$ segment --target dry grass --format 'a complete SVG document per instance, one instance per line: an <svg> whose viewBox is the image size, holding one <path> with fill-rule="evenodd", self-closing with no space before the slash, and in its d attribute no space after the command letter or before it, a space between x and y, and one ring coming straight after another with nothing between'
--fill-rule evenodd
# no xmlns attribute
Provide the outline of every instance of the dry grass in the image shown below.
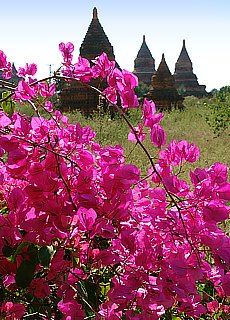
<svg viewBox="0 0 230 320"><path fill-rule="evenodd" d="M222 133L219 137L215 137L215 136L205 119L206 116L209 111L205 105L203 100L199 100L189 96L185 101L185 109L181 111L177 110L174 110L170 112L166 111L165 116L162 122L162 125L166 132L167 136L167 144L174 139L179 141L184 139L199 146L201 154L197 163L191 166L187 170L197 167L203 168L211 166L215 162L221 162L230 166L230 147L229 143L230 139L227 132ZM128 162L134 163L142 169L143 173L146 172L146 168L149 167L149 161L139 146L135 147L134 143L127 140L127 137L129 130L123 120L118 117L114 120L112 120L106 115L96 115L91 118L84 118L79 112L68 114L71 122L80 122L83 126L88 125L97 132L97 141L103 145L109 144L113 146L119 144L123 146ZM131 123L136 126L141 116L140 110L131 110L129 117ZM150 141L145 141L145 145L153 158L157 155L157 151Z"/></svg>

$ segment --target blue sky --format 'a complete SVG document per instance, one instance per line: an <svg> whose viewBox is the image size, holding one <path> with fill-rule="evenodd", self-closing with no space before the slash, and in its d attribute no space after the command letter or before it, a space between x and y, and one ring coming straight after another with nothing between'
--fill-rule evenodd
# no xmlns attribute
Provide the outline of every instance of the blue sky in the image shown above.
<svg viewBox="0 0 230 320"><path fill-rule="evenodd" d="M26 62L30 63L34 62L38 64L38 77L49 75L49 63L53 70L59 66L61 61L61 55L58 50L58 43L72 41L75 46L75 60L79 53L79 49L92 18L92 10L95 5L98 9L99 19L114 49L116 59L122 68L132 71L134 66L134 60L141 45L143 36L145 33L147 44L156 62L156 68L159 64L163 52L165 55L166 61L172 73L174 72L175 64L181 50L183 39L186 39L186 47L193 64L193 69L198 78L199 83L206 85L208 91L230 84L230 0L162 0L158 1L152 0L127 1L123 0L110 1L104 0L68 0L64 1L46 0L39 1L17 0L6 1L0 0L0 49L6 53L10 61L14 61L16 68L24 66Z"/></svg>

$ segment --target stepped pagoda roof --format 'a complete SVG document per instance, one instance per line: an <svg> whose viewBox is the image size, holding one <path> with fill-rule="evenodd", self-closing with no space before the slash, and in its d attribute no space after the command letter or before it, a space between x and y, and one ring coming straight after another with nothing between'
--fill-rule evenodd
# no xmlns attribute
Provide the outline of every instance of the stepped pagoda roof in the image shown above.
<svg viewBox="0 0 230 320"><path fill-rule="evenodd" d="M185 44L185 40L183 40L183 46L177 61L175 65L175 69L174 76L176 84L177 89L185 96L193 95L199 97L201 97L207 95L207 93L205 90L205 86L203 85L199 85L196 75L193 72L193 67L192 62L188 54Z"/></svg>
<svg viewBox="0 0 230 320"><path fill-rule="evenodd" d="M69 111L77 109L81 111L86 115L91 114L96 110L101 102L99 98L99 93L87 88L76 82L70 82L61 90L60 97L61 105L61 109L65 111ZM99 21L98 16L97 8L95 6L93 10L93 15L92 19L82 43L80 49L80 56L85 58L89 60L93 60L104 52L107 54L110 61L115 61L115 57L114 53L113 48ZM100 84L100 89L103 90L107 86L105 78ZM90 83L93 86L98 87L98 79L92 79ZM116 66L119 67L117 63L116 62Z"/></svg>
<svg viewBox="0 0 230 320"><path fill-rule="evenodd" d="M155 72L155 60L152 55L146 43L145 36L144 34L142 44L139 50L136 58L134 61L134 71L132 72L138 76L139 80L140 81L148 85L150 85L152 76Z"/></svg>
<svg viewBox="0 0 230 320"><path fill-rule="evenodd" d="M97 9L98 8L94 7L93 12L93 16L84 39L81 45L80 50L80 56L89 59L87 60L91 60L98 56L104 52L107 54L109 59L111 60L115 60L115 56L114 53L113 48L99 20L98 15Z"/></svg>
<svg viewBox="0 0 230 320"><path fill-rule="evenodd" d="M175 81L170 71L166 62L164 54L162 54L162 58L157 70L155 74L152 78L152 86L155 88L160 87L160 88L164 87L166 88L175 86Z"/></svg>
<svg viewBox="0 0 230 320"><path fill-rule="evenodd" d="M158 108L161 109L170 109L175 107L182 108L182 105L183 99L178 93L175 85L175 81L173 76L170 71L166 62L164 54L162 54L162 58L157 70L155 74L153 75L151 84L151 88L149 92L148 92L146 96L149 100L153 100Z"/></svg>
<svg viewBox="0 0 230 320"><path fill-rule="evenodd" d="M193 70L192 63L192 62L188 54L185 44L185 40L183 40L183 44L182 49L179 56L177 61L176 63L176 67L177 71L191 71Z"/></svg>

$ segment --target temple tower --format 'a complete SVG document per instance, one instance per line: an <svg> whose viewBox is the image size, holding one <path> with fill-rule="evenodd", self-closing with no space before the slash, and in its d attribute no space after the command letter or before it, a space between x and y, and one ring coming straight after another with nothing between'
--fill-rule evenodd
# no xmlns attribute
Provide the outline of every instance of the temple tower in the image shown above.
<svg viewBox="0 0 230 320"><path fill-rule="evenodd" d="M183 40L183 44L181 52L175 65L175 70L174 75L176 86L176 87L180 93L184 96L188 96L192 95L198 97L202 97L208 94L205 90L206 86L204 85L199 85L196 75L193 72L193 66L190 58L186 49L185 42L185 40Z"/></svg>
<svg viewBox="0 0 230 320"><path fill-rule="evenodd" d="M80 56L85 58L91 61L104 52L108 55L109 60L115 60L113 48L100 23L98 16L97 8L95 7L93 10L93 15L92 19L82 43L80 49ZM87 115L92 113L96 110L99 103L99 97L98 93L91 90L87 88L76 82L70 82L62 89L60 94L61 108L62 110L69 111L78 109ZM90 82L91 85L97 87L98 85L98 78ZM103 90L106 86L105 79L100 85L100 89ZM117 68L118 66L117 62L116 64Z"/></svg>
<svg viewBox="0 0 230 320"><path fill-rule="evenodd" d="M138 77L139 81L149 86L151 83L151 79L154 73L156 72L155 67L155 61L146 43L145 36L144 34L142 44L139 50L136 58L134 61L134 69L133 73Z"/></svg>
<svg viewBox="0 0 230 320"><path fill-rule="evenodd" d="M108 56L109 60L115 60L115 56L114 53L113 48L99 21L98 16L97 8L95 7L94 6L93 13L93 17L89 26L87 32L83 41L80 48L80 56L88 59L89 60L96 59L94 58L98 56L103 52L105 52Z"/></svg>
<svg viewBox="0 0 230 320"><path fill-rule="evenodd" d="M176 108L182 108L183 97L178 94L175 84L175 81L169 69L165 60L164 53L162 59L156 72L152 77L150 91L147 93L146 98L155 102L157 108L161 110Z"/></svg>

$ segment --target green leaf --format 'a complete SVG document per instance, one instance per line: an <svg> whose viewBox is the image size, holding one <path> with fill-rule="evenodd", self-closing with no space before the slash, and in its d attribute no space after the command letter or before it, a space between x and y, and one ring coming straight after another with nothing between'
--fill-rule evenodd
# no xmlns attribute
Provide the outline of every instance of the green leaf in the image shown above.
<svg viewBox="0 0 230 320"><path fill-rule="evenodd" d="M2 102L1 101L1 106L4 112L10 117L13 115L15 108L15 106L13 100L10 98L8 98L8 99ZM9 96L10 92L8 91L4 91L6 92L2 92L2 99L7 98L5 97Z"/></svg>
<svg viewBox="0 0 230 320"><path fill-rule="evenodd" d="M16 284L20 287L24 288L28 287L30 283L33 279L34 278L35 266L31 261L24 260L17 269L15 277Z"/></svg>
<svg viewBox="0 0 230 320"><path fill-rule="evenodd" d="M73 264L74 268L78 266L79 264L80 259L78 257L74 257L73 255Z"/></svg>
<svg viewBox="0 0 230 320"><path fill-rule="evenodd" d="M100 291L102 296L105 297L110 289L111 289L111 284L109 283L100 283L99 287L100 285Z"/></svg>
<svg viewBox="0 0 230 320"><path fill-rule="evenodd" d="M27 252L29 256L30 260L35 266L39 264L38 251L38 249L36 245L32 244L28 246L27 251Z"/></svg>
<svg viewBox="0 0 230 320"><path fill-rule="evenodd" d="M14 255L13 256L12 262L14 263L16 258L16 257L23 248L29 244L31 244L27 241L23 242L19 245L15 251Z"/></svg>
<svg viewBox="0 0 230 320"><path fill-rule="evenodd" d="M94 283L90 281L82 281L83 286L84 284L85 291L86 289L89 304L94 308L97 306L97 284Z"/></svg>
<svg viewBox="0 0 230 320"><path fill-rule="evenodd" d="M54 248L51 244L51 246L44 246L39 249L38 256L39 259L42 266L43 265L44 267L48 267L51 260L55 252Z"/></svg>

